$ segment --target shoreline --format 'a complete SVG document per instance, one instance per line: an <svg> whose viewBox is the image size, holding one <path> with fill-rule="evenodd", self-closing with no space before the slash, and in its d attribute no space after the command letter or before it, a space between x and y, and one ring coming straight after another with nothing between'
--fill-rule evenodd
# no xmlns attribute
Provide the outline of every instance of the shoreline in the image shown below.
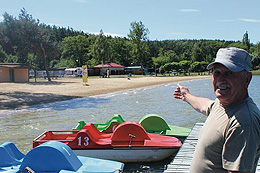
<svg viewBox="0 0 260 173"><path fill-rule="evenodd" d="M50 82L44 81L39 82L19 83L14 83L8 82L4 83L0 83L0 110L17 109L22 109L34 105L59 101L69 100L70 99L86 97L109 93L119 91L149 86L178 82L197 79L209 78L211 76L190 76L178 77L150 77L124 78L89 78L85 86L81 78L62 78L54 79Z"/></svg>

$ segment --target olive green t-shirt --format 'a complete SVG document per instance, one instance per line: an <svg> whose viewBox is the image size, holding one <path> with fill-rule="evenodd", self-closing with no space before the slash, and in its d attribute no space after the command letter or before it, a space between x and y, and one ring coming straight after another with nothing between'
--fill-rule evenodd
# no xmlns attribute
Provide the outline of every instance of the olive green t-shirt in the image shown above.
<svg viewBox="0 0 260 173"><path fill-rule="evenodd" d="M227 170L236 171L249 171L254 172L258 162L260 145L260 111L250 97L240 102L226 106L220 105L218 98L208 106L208 117L200 133L198 143L196 147L192 163L190 169L190 173L194 173L219 172L217 173L227 172Z"/></svg>

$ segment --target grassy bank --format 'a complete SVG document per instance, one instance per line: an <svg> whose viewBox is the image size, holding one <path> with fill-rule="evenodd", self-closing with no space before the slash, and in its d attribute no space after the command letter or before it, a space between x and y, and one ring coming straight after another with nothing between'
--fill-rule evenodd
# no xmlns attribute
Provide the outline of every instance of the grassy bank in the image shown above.
<svg viewBox="0 0 260 173"><path fill-rule="evenodd" d="M251 72L253 73L251 74L256 75L260 75L260 70L256 70Z"/></svg>

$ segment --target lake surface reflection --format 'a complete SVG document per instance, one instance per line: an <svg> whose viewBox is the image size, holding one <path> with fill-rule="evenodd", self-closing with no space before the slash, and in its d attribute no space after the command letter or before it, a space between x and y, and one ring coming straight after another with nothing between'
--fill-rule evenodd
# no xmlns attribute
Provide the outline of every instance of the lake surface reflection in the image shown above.
<svg viewBox="0 0 260 173"><path fill-rule="evenodd" d="M107 121L111 118L113 114L119 114L127 121L139 121L144 115L153 113L161 115L167 122L169 124L192 128L194 124L205 120L205 117L195 111L187 104L179 100L174 99L172 95L176 87L177 83L172 83L168 84L155 86L117 92L92 97L75 99L71 100L33 106L27 109L17 110L0 110L0 137L0 144L9 141L14 142L20 150L26 153L32 148L32 140L46 130L69 130L76 126L77 122L81 120L96 123L102 123ZM198 96L202 96L214 99L214 95L210 78L207 79L195 80L181 82L179 83L186 86L189 88L190 92ZM260 95L258 87L260 84L260 76L254 76L249 88L250 95L258 106L260 106Z"/></svg>

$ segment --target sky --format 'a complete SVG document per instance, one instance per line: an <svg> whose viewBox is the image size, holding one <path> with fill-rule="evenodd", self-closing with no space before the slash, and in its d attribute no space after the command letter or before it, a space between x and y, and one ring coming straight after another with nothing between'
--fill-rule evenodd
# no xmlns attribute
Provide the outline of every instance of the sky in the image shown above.
<svg viewBox="0 0 260 173"><path fill-rule="evenodd" d="M214 40L237 41L242 41L243 36L247 31L251 43L256 44L260 42L260 0L0 0L0 22L3 22L3 14L6 12L14 17L18 18L22 8L25 8L28 13L35 19L39 19L40 23L44 23L48 25L55 25L59 27L70 27L74 30L81 31L92 34L99 34L101 29L107 35L122 37L126 37L130 32L132 22L142 22L145 27L149 30L148 39L162 41L160 40L205 39Z"/></svg>

